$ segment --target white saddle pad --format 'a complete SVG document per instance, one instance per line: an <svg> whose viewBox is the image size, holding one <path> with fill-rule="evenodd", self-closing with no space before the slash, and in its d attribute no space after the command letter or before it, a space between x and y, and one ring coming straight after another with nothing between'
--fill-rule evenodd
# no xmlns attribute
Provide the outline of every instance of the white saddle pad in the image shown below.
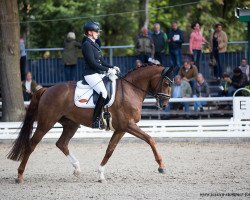
<svg viewBox="0 0 250 200"><path fill-rule="evenodd" d="M82 81L78 81L77 84L75 91L74 100L76 106L82 108L95 108L95 105L93 101L93 89L88 85L84 85L83 86ZM116 79L115 79L112 80L112 90L113 92L110 100L106 106L111 107L115 99L116 89Z"/></svg>

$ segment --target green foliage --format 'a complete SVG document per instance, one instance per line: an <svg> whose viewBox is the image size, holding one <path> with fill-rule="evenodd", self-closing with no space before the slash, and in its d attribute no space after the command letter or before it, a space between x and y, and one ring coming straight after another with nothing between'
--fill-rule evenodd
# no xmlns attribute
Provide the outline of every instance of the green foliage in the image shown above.
<svg viewBox="0 0 250 200"><path fill-rule="evenodd" d="M45 0L41 1L33 0L18 0L19 5L21 26L21 34L26 35L27 47L30 48L61 47L66 36L69 31L74 31L79 42L82 38L82 25L91 18L92 19L101 23L103 31L101 37L102 45L126 45L133 44L136 37L140 29L139 25L141 18L145 18L145 11L138 11L144 7L145 0L53 0ZM203 26L204 35L208 40L213 29L214 24L220 22L224 24L224 29L227 33L230 41L246 40L247 31L246 28L246 23L241 23L234 15L234 9L237 7L250 7L250 2L247 0L236 0L232 1L226 0L174 0L149 0L149 28L151 28L155 22L159 22L162 26L163 31L167 31L170 27L172 20L178 20L181 29L185 31L185 37L187 42L191 30L190 25L194 22L200 22ZM133 50L117 50L114 54L132 54Z"/></svg>
<svg viewBox="0 0 250 200"><path fill-rule="evenodd" d="M243 96L250 96L250 92L249 93L250 90L250 85L248 85L244 87L249 90L249 91L245 91L243 90L242 92Z"/></svg>
<svg viewBox="0 0 250 200"><path fill-rule="evenodd" d="M169 0L163 1L159 0L149 1L152 10L150 13L151 23L154 23L156 21L160 22L163 26L163 29L167 30L170 28L170 24L172 20L177 20L181 29L185 32L186 40L191 32L191 24L195 22L201 22L204 35L208 40L214 27L215 23L222 23L224 26L224 30L228 35L229 41L239 41L246 40L247 36L247 24L241 22L235 17L234 12L235 7L250 7L250 1L246 0L236 0L232 1L226 0L222 0L204 1L200 0L199 3L191 4L193 2L197 2L197 0L190 1L190 0L182 1L184 0ZM165 8L156 10L152 9L156 7L159 8L170 5L173 6L177 5L175 7ZM177 6L181 4L183 6ZM183 5L188 4L190 5Z"/></svg>

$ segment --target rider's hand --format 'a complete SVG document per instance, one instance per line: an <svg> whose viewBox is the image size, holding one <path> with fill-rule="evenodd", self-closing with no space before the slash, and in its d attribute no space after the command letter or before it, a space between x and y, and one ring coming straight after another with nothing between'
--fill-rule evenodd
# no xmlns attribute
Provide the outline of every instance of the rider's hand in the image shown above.
<svg viewBox="0 0 250 200"><path fill-rule="evenodd" d="M117 73L116 69L112 68L109 68L108 73L109 74L116 75Z"/></svg>
<svg viewBox="0 0 250 200"><path fill-rule="evenodd" d="M116 66L114 66L113 69L114 69L118 72L116 73L120 73L120 68Z"/></svg>

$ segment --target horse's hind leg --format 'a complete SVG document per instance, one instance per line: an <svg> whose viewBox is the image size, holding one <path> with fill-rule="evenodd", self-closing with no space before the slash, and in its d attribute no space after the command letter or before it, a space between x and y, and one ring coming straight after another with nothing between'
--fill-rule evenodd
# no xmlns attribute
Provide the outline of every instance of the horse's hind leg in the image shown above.
<svg viewBox="0 0 250 200"><path fill-rule="evenodd" d="M54 123L53 124L49 124L45 126L38 125L38 126L34 134L30 140L30 147L26 150L25 154L24 154L18 169L18 178L16 180L17 183L22 183L23 181L23 175L26 165L31 154L34 150L37 145L41 140L46 133L53 127Z"/></svg>
<svg viewBox="0 0 250 200"><path fill-rule="evenodd" d="M123 136L124 136L125 132L123 132L115 131L111 138L108 146L104 157L100 165L98 170L100 175L100 179L99 180L100 182L105 181L105 177L104 175L105 169L104 165L105 166L111 156L117 145Z"/></svg>
<svg viewBox="0 0 250 200"><path fill-rule="evenodd" d="M67 157L75 169L73 174L76 176L79 176L80 174L80 164L79 162L74 155L70 152L68 148L68 144L71 138L73 137L79 126L80 125L68 119L64 118L59 121L62 125L63 127L63 131L61 136L56 143L56 145Z"/></svg>

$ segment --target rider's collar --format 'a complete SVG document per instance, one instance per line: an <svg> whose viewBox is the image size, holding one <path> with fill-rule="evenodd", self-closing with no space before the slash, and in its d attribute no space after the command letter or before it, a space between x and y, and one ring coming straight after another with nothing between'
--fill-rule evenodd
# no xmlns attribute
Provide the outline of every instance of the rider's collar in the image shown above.
<svg viewBox="0 0 250 200"><path fill-rule="evenodd" d="M88 37L91 41L95 43L95 39L94 39L90 37Z"/></svg>

